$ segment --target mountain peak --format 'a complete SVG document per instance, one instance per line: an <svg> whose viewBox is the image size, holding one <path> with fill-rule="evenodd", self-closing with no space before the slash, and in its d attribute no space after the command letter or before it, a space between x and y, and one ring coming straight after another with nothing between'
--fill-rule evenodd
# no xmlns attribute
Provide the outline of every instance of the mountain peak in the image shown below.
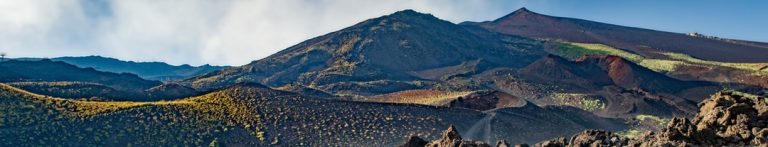
<svg viewBox="0 0 768 147"><path fill-rule="evenodd" d="M429 19L438 20L438 18L437 18L432 15L431 14L418 12L414 10L410 9L406 9L404 10L398 11L389 15L387 15L380 18L385 18L404 19L410 19L414 18L423 19Z"/></svg>
<svg viewBox="0 0 768 147"><path fill-rule="evenodd" d="M534 15L538 15L538 13L531 11L528 9L524 7L521 8L515 11L508 15L509 16L519 16Z"/></svg>
<svg viewBox="0 0 768 147"><path fill-rule="evenodd" d="M521 8L507 15L496 20L495 21L513 20L518 19L526 19L531 17L540 16L541 14L531 11L528 9L524 7Z"/></svg>
<svg viewBox="0 0 768 147"><path fill-rule="evenodd" d="M533 13L525 7L521 7L521 8L515 11L514 13Z"/></svg>
<svg viewBox="0 0 768 147"><path fill-rule="evenodd" d="M406 9L404 10L398 11L392 14L407 14L411 15L416 14L422 14L412 9Z"/></svg>

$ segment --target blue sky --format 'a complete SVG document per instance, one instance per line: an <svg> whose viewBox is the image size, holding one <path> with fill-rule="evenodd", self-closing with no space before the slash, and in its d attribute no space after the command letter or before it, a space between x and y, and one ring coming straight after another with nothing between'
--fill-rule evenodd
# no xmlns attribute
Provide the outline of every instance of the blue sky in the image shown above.
<svg viewBox="0 0 768 147"><path fill-rule="evenodd" d="M136 61L160 61L175 64L187 64L242 65L264 57L307 39L344 28L364 20L406 9L412 9L454 22L492 20L525 6L535 12L556 16L571 17L629 26L684 33L695 32L722 37L768 42L768 1L752 0L728 1L706 0L613 1L605 0L406 0L215 0L187 0L181 1L165 0L4 0L0 2L0 52L6 52L12 57L48 57L98 55Z"/></svg>

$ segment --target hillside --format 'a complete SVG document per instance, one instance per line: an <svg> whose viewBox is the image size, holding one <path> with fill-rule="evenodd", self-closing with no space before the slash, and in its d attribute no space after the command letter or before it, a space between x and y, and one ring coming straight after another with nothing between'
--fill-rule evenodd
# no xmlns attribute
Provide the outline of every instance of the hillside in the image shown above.
<svg viewBox="0 0 768 147"><path fill-rule="evenodd" d="M13 82L11 83L5 83L11 86L26 90L35 93L69 99L78 99L82 98L84 99L107 100L141 100L149 97L139 92L132 92L117 90L111 87L96 83L80 82Z"/></svg>
<svg viewBox="0 0 768 147"><path fill-rule="evenodd" d="M426 90L407 90L403 91L379 95L366 98L364 101L371 102L388 103L417 104L437 106L442 106L464 108L482 111L513 107L521 107L527 105L527 101L521 98L515 97L506 93L498 91L448 91Z"/></svg>
<svg viewBox="0 0 768 147"><path fill-rule="evenodd" d="M213 142L221 145L232 146L244 145L249 146L278 145L282 146L331 145L362 145L391 146L401 143L401 137L419 134L433 139L440 134L421 133L433 131L437 128L443 128L452 124L465 128L485 126L494 128L492 134L500 139L522 141L535 141L576 132L588 128L599 128L617 130L625 128L620 121L600 118L577 109L561 107L545 107L529 106L498 110L491 113L486 113L464 109L422 106L349 102L308 98L291 93L273 90L260 85L248 84L239 84L225 89L200 96L170 101L146 102L100 102L60 99L34 94L0 83L0 102L4 107L0 107L0 121L0 142L5 145L13 145L22 144L43 146L56 144L61 145L80 145L84 144L101 146L150 145L207 145ZM474 132L470 129L461 131Z"/></svg>
<svg viewBox="0 0 768 147"><path fill-rule="evenodd" d="M288 84L298 84L337 94L360 95L374 95L404 90L430 87L436 84L413 74L425 71L436 71L429 74L446 75L457 75L477 73L493 67L522 67L544 55L544 51L540 49L541 43L530 39L500 35L479 29L469 29L437 18L429 14L418 13L412 10L404 10L389 15L367 20L341 30L310 39L265 58L240 67L231 68L186 80L185 84L198 89L213 89L237 82L256 82L271 86L282 86ZM444 68L456 68L457 65L463 65L460 70L436 70Z"/></svg>
<svg viewBox="0 0 768 147"><path fill-rule="evenodd" d="M184 65L176 66L161 62L141 62L125 61L112 58L97 56L84 56L82 57L65 57L49 58L53 61L60 61L83 68L93 68L99 71L118 73L128 73L135 74L145 79L163 81L176 80L180 80L208 73L217 70L225 68L224 66L212 66L208 65L196 66ZM24 58L20 60L43 60L38 58Z"/></svg>
<svg viewBox="0 0 768 147"><path fill-rule="evenodd" d="M558 56L550 55L518 71L519 76L529 82L553 86L561 90L556 90L548 98L533 101L542 104L561 104L578 103L577 107L583 106L585 102L596 101L597 105L596 113L606 116L619 116L630 117L637 114L647 114L665 116L682 116L694 114L696 99L689 99L687 93L697 93L692 96L703 96L719 89L719 85L715 83L692 81L683 81L668 77L664 74L658 73L617 56L604 55L584 56L574 61L568 60Z"/></svg>
<svg viewBox="0 0 768 147"><path fill-rule="evenodd" d="M682 33L674 33L615 25L579 19L549 16L533 12L524 8L522 8L512 13L492 21L480 22L471 22L463 23L464 25L479 26L488 30L505 34L523 36L527 37L559 40L563 40L571 42L604 44L629 51L646 57L659 58L666 58L662 53L667 52L682 53L697 58L706 60L730 62L768 62L768 47L761 45L766 43L753 43L742 41L732 41L687 35Z"/></svg>
<svg viewBox="0 0 768 147"><path fill-rule="evenodd" d="M574 43L566 42L562 43L550 42L550 46L554 47L547 48L549 52L566 58L570 60L575 60L586 55L612 55L619 56L644 67L660 73L664 73L669 76L677 79L688 80L706 81L722 83L734 83L758 86L766 88L768 84L768 63L743 63L723 62L704 60L678 53L662 53L668 58L664 59L654 58L649 58L625 51L601 44Z"/></svg>

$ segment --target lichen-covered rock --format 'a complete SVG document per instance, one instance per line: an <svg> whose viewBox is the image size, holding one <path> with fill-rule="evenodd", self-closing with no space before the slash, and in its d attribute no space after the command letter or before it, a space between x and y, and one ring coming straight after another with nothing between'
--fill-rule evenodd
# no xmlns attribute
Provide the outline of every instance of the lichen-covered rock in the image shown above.
<svg viewBox="0 0 768 147"><path fill-rule="evenodd" d="M519 144L515 145L515 147L529 147L529 145L527 144ZM500 147L502 146L498 146L496 147Z"/></svg>
<svg viewBox="0 0 768 147"><path fill-rule="evenodd" d="M450 126L447 130L444 131L439 139L428 143L419 137L413 136L408 139L405 144L399 146L403 147L461 147L491 147L491 145L481 141L477 141L463 140L457 130L454 126ZM501 141L497 143L497 147L507 147L509 144L505 141Z"/></svg>
<svg viewBox="0 0 768 147"><path fill-rule="evenodd" d="M563 147L567 145L568 143L566 139L562 137L560 137L550 140L541 142L534 145L534 147Z"/></svg>
<svg viewBox="0 0 768 147"><path fill-rule="evenodd" d="M497 141L496 146L497 147L511 147L509 146L511 145L504 140L500 140L502 141Z"/></svg>
<svg viewBox="0 0 768 147"><path fill-rule="evenodd" d="M567 146L574 146L578 147L585 146L622 146L628 144L627 140L616 135L608 131L600 130L586 130L572 137L570 142Z"/></svg>
<svg viewBox="0 0 768 147"><path fill-rule="evenodd" d="M658 133L650 132L632 140L617 136L610 132L599 130L587 130L573 136L569 141L562 137L540 142L533 146L538 147L596 147L619 146L645 147L668 146L768 146L768 106L766 102L768 98L727 91L723 91L715 94L699 104L700 112L691 120L684 118L673 118L671 122ZM442 138L427 145L434 147L485 146L489 146L481 142L463 141L453 127L444 132ZM499 142L496 146L509 146L504 142ZM515 146L528 146L523 144Z"/></svg>
<svg viewBox="0 0 768 147"><path fill-rule="evenodd" d="M720 92L713 95L710 99L706 100L699 104L700 108L700 112L694 117L693 121L683 118L674 118L672 122L657 135L647 135L631 142L632 146L685 146L689 145L706 146L766 146L766 136L768 132L765 118L767 115L768 105L766 105L765 98L757 97L752 97L732 92Z"/></svg>
<svg viewBox="0 0 768 147"><path fill-rule="evenodd" d="M405 144L398 146L401 147L423 147L429 143L429 142L426 141L422 139L417 136L411 136L406 142Z"/></svg>

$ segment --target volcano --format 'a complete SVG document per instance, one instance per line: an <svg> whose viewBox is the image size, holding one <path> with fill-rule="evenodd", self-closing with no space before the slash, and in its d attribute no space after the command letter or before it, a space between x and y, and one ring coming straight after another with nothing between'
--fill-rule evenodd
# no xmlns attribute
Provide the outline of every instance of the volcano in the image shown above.
<svg viewBox="0 0 768 147"><path fill-rule="evenodd" d="M516 35L534 38L553 39L574 42L604 44L643 55L647 57L664 58L659 52L674 52L687 54L697 58L708 60L730 62L768 62L768 47L765 43L726 39L714 39L710 37L701 37L693 35L622 26L580 19L550 16L532 12L524 7L507 15L492 21L480 22L471 22L461 23L465 25L478 26L494 32L511 35Z"/></svg>

